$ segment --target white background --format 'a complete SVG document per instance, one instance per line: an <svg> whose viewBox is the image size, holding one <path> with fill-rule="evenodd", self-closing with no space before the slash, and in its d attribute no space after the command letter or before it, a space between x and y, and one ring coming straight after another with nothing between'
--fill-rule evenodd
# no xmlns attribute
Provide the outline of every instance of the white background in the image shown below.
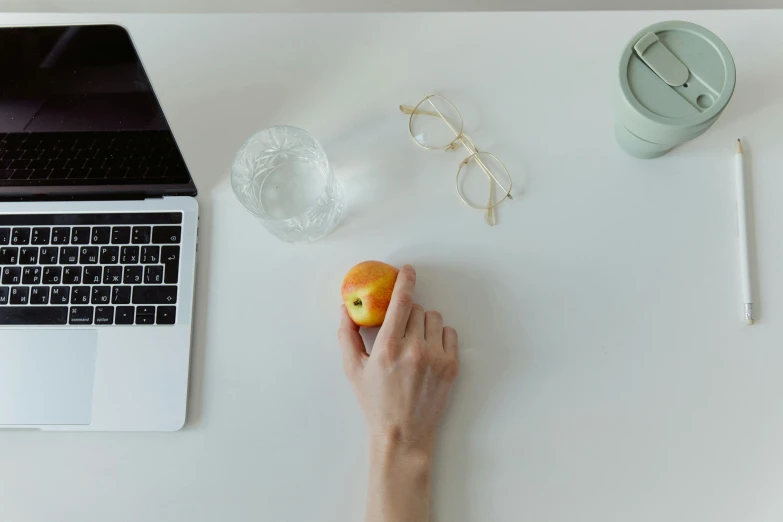
<svg viewBox="0 0 783 522"><path fill-rule="evenodd" d="M751 9L783 7L783 0L552 0L330 0L21 0L0 0L0 10L26 12L129 12L149 13L248 12L385 12L420 11L528 11L597 10L694 9Z"/></svg>
<svg viewBox="0 0 783 522"><path fill-rule="evenodd" d="M367 259L415 263L419 272L418 300L441 311L462 337L463 370L443 433L434 477L437 520L444 522L515 520L556 522L659 521L763 522L783 520L783 352L782 133L783 109L782 12L734 12L269 16L3 16L1 23L119 20L130 29L200 191L201 222L189 425L175 434L0 432L0 521L27 522L223 521L360 521L363 510L367 463L364 424L342 372L336 337L340 278L354 263ZM611 102L619 54L630 36L647 24L674 17L701 23L720 35L734 54L739 75L735 97L713 130L663 158L646 162L625 156L614 143ZM308 246L290 246L273 239L232 197L227 171L235 151L253 131L279 122L304 127L322 142L347 193L349 205L343 225L324 241ZM494 230L457 200L452 183L461 155L419 150L409 139L399 103L414 103L431 91L449 94L463 111L471 137L506 161L518 187L515 202L504 204ZM741 318L732 153L737 136L746 140L750 178L751 248L760 324L746 328Z"/></svg>

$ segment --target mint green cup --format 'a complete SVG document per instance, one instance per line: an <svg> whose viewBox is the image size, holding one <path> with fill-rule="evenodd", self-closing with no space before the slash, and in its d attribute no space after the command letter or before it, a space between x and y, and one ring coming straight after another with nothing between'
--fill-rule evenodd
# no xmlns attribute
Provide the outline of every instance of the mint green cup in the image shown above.
<svg viewBox="0 0 783 522"><path fill-rule="evenodd" d="M720 116L732 97L736 82L736 71L733 59L726 45L712 32L696 24L680 21L668 21L652 25L642 30L631 39L622 54L619 66L619 86L615 98L616 125L615 134L619 146L630 155L640 158L654 158L664 155L673 148L699 136L708 130Z"/></svg>

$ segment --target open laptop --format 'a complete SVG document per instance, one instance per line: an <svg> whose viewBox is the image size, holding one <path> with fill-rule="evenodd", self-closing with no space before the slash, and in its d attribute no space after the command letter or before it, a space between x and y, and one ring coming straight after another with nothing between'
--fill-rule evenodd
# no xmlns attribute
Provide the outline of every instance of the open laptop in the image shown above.
<svg viewBox="0 0 783 522"><path fill-rule="evenodd" d="M185 422L190 351L197 224L196 189L128 33L119 26L92 26L0 28L0 313L0 428L32 428L56 430L134 430L167 431L180 429Z"/></svg>

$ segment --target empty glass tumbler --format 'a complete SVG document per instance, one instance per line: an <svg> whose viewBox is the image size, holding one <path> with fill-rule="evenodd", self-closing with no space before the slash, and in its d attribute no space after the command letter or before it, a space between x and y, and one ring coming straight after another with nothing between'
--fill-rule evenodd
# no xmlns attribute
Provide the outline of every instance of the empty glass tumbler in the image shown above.
<svg viewBox="0 0 783 522"><path fill-rule="evenodd" d="M289 126L276 126L261 131L249 138L239 150L235 158L232 169L232 187L238 199L273 234L284 241L292 243L306 243L316 241L331 232L339 222L345 206L343 189L333 172L323 149L315 139L302 129Z"/></svg>

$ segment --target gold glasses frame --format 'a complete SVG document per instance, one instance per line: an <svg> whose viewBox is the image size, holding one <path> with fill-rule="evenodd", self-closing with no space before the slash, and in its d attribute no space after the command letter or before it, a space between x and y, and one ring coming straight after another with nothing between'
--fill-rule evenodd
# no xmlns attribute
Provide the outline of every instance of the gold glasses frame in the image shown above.
<svg viewBox="0 0 783 522"><path fill-rule="evenodd" d="M426 150L436 150L455 151L463 146L470 154L460 163L455 182L458 195L465 205L475 209L486 211L485 220L491 226L496 225L496 215L495 208L506 199L513 200L511 193L513 182L510 174L504 163L492 153L481 151L477 148L474 141L464 131L464 121L461 113L451 101L441 95L433 94L427 96L415 106L400 105L401 112L410 116L409 123L409 134L415 143ZM436 147L429 147L419 141L414 133L413 124L415 115L424 115L439 118L449 127L455 137L449 145ZM486 205L480 206L470 201L463 192L460 185L460 178L464 169L471 160L475 160L476 164L482 169L489 179L489 195ZM508 187L504 186L482 160L481 156L493 158L501 167L508 178ZM458 127L446 117L433 101L433 99L440 100L448 104L459 118L459 123ZM495 192L493 183L502 189L503 195L500 199L495 200Z"/></svg>

